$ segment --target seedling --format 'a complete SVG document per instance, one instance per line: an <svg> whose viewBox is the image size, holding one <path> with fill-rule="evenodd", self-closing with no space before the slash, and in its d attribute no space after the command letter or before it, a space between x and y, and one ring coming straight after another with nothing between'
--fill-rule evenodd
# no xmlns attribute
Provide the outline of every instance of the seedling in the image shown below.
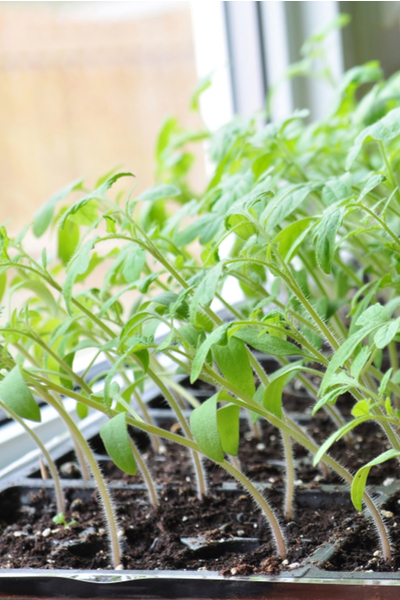
<svg viewBox="0 0 400 600"><path fill-rule="evenodd" d="M58 525L63 525L65 529L69 529L69 528L74 526L78 524L76 520L72 520L68 523L66 520L64 513L60 512L62 513L59 513L55 516L52 519L53 522Z"/></svg>
<svg viewBox="0 0 400 600"><path fill-rule="evenodd" d="M63 398L74 398L81 417L91 408L109 417L99 432L109 455L122 470L134 475L139 467L154 505L159 502L151 473L130 435L129 426L185 446L191 453L199 498L207 494L207 479L202 459L205 455L232 475L251 495L270 523L278 554L285 557L286 548L282 527L265 497L250 482L235 460L240 446L239 423L241 410L246 413L256 435L259 419L265 419L280 431L285 451L286 472L285 517L292 520L295 473L291 447L293 439L350 485L354 506L360 511L364 503L377 527L384 558L390 558L390 545L382 518L365 486L370 468L400 454L400 382L397 344L400 340L400 198L398 176L400 149L400 76L385 82L378 64L372 62L348 72L338 90L337 102L327 120L306 125L301 111L282 122L263 125L254 119L234 121L209 138L215 173L204 194L194 199L187 181L187 161L171 161L175 148L197 136L178 134L175 121L165 125L158 149L158 175L161 182L140 195L119 193L112 199L113 187L131 179L132 173L117 173L101 179L95 189L71 203L69 193L83 191L82 182L75 182L50 199L36 215L33 230L39 238L52 223L59 239L58 257L51 263L45 250L39 262L24 250L24 232L14 240L1 228L0 288L7 290L10 307L14 292L22 288L33 296L21 310L10 311L8 324L0 330L3 337L0 392L1 403L18 421L41 419L33 393L57 409L73 436L81 463L95 478L108 527L113 565L119 567L121 560L114 506L93 452L64 407ZM362 467L354 477L326 452L341 437L350 443L354 427L372 420L383 430L391 449ZM338 428L321 446L285 412L284 389L294 377L306 388L314 402L314 413L323 409ZM175 414L183 435L157 427L152 421L141 396L146 382L155 384ZM111 364L100 392L75 367L76 355L90 346L95 358L104 353ZM187 373L192 384L199 380L215 385L216 393L201 404L188 392L182 393L174 375ZM267 376L255 352L275 356L281 367ZM336 406L337 397L348 393L353 418L350 422ZM245 297L240 306L234 303L225 285L235 280ZM96 288L86 279L101 263L109 269ZM364 83L376 84L359 103L355 93ZM217 299L230 316L224 322L213 306ZM170 211L171 200L180 204L178 211ZM189 423L184 415L186 408L192 409ZM192 252L195 239L201 251ZM225 240L232 241L227 254Z"/></svg>

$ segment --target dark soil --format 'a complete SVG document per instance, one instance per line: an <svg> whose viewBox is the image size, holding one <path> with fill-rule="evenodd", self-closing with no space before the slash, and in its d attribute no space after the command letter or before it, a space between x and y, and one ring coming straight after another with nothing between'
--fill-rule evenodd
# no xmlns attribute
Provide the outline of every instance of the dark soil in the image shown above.
<svg viewBox="0 0 400 600"><path fill-rule="evenodd" d="M244 420L239 458L244 472L254 481L266 484L265 494L279 517L288 541L288 556L284 562L277 556L268 525L247 495L235 485L223 487L224 482L233 481L227 473L209 461L205 461L209 482L209 495L200 502L194 490L195 477L186 450L166 442L159 453L154 452L148 440L143 438L137 440L156 482L160 487L160 507L151 508L144 491L128 489L129 485L142 483L140 475L130 476L122 473L106 458L102 461L103 469L111 485L121 479L127 487L113 491L119 519L124 569L159 569L216 570L226 575L275 574L282 569L295 568L323 543L332 542L339 548L333 559L322 567L331 570L360 570L391 571L400 569L400 495L392 498L384 508L393 546L393 559L389 564L382 561L376 535L370 521L353 509L348 493L336 492L333 497L320 489L323 484L342 484L334 474L323 475L320 469L312 467L311 461L301 448L294 447L296 460L296 493L294 518L286 523L282 513L284 486L283 455L279 433L267 423L260 423L260 436L257 440ZM11 492L0 497L3 508L0 514L0 567L4 568L89 569L110 569L106 528L96 493L88 490L68 489L66 493L67 500L66 521L75 520L77 524L67 528L53 523L52 518L56 512L53 495L49 489L41 489L40 480L32 477L35 492ZM387 448L382 432L369 424L364 424L355 433L351 446L341 441L332 448L332 455L353 472ZM321 410L313 419L309 432L318 443L324 440L335 429L329 418ZM368 482L382 485L385 480L397 477L398 469L394 460L372 469ZM298 403L289 395L285 400L292 410L303 415L302 426L306 426L311 401L303 395ZM95 438L91 444L98 455L105 454L99 438ZM179 433L179 426L168 418L161 425ZM72 465L63 470L70 470L75 479L78 473ZM197 550L186 538L196 538Z"/></svg>

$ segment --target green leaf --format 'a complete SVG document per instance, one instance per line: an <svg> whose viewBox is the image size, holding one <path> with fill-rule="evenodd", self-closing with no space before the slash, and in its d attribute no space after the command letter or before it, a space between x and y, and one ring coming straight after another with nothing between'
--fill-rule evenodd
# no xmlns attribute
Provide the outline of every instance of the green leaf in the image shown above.
<svg viewBox="0 0 400 600"><path fill-rule="evenodd" d="M356 326L375 326L386 323L388 319L387 313L385 307L378 303L377 303L365 309L359 317L356 322Z"/></svg>
<svg viewBox="0 0 400 600"><path fill-rule="evenodd" d="M259 335L260 331L249 327L244 327L234 333L234 336L242 340L247 344L259 351L274 356L293 356L297 355L302 356L308 356L306 353L292 343L272 335L268 334Z"/></svg>
<svg viewBox="0 0 400 600"><path fill-rule="evenodd" d="M386 390L387 385L390 379L393 369L394 368L390 368L385 374L381 381L378 391L379 396L380 395L384 395Z"/></svg>
<svg viewBox="0 0 400 600"><path fill-rule="evenodd" d="M71 206L67 210L63 215L60 222L60 227L63 228L68 218L81 211L81 216L77 218L79 222L80 218L88 220L84 224L91 224L95 209L97 215L97 202L100 200L107 200L106 192L108 191L117 180L123 177L134 177L133 173L127 172L118 173L109 178L95 190L82 198ZM84 209L90 202L90 205L85 213Z"/></svg>
<svg viewBox="0 0 400 600"><path fill-rule="evenodd" d="M358 199L358 202L361 202L369 193L371 191L376 187L388 179L384 175L380 174L375 174L371 176L370 176L362 190Z"/></svg>
<svg viewBox="0 0 400 600"><path fill-rule="evenodd" d="M358 511L362 511L362 502L367 478L372 467L379 465L391 459L400 457L400 452L396 450L392 449L383 453L376 458L372 460L357 471L356 475L354 476L351 488L351 497L353 504Z"/></svg>
<svg viewBox="0 0 400 600"><path fill-rule="evenodd" d="M8 372L0 383L0 397L3 402L20 417L37 422L41 422L41 417L40 410L30 390L26 384L19 366L18 365Z"/></svg>
<svg viewBox="0 0 400 600"><path fill-rule="evenodd" d="M190 103L190 107L192 111L199 111L199 99L202 93L210 87L212 83L212 74L209 74L203 78L198 82L192 95Z"/></svg>
<svg viewBox="0 0 400 600"><path fill-rule="evenodd" d="M52 196L37 212L34 217L33 233L36 237L40 237L47 229L51 222L56 204L64 199L73 191L82 189L83 178L74 181L57 193Z"/></svg>
<svg viewBox="0 0 400 600"><path fill-rule="evenodd" d="M369 416L370 414L371 399L363 399L361 400L360 400L356 403L351 411L352 416L356 418L360 417Z"/></svg>
<svg viewBox="0 0 400 600"><path fill-rule="evenodd" d="M227 454L235 456L238 454L239 442L239 421L240 407L233 404L228 404L217 410L217 422L222 448Z"/></svg>
<svg viewBox="0 0 400 600"><path fill-rule="evenodd" d="M374 339L375 344L378 349L382 349L388 345L393 339L397 333L399 328L400 322L400 318L392 320L382 326L378 330L375 334Z"/></svg>
<svg viewBox="0 0 400 600"><path fill-rule="evenodd" d="M90 226L95 222L98 216L98 206L97 201L93 199L89 199L84 202L81 202L79 207L74 211L69 214L69 219L76 223L77 225Z"/></svg>
<svg viewBox="0 0 400 600"><path fill-rule="evenodd" d="M257 233L257 227L245 216L241 214L235 214L228 216L225 222L226 229L232 229L241 239L246 240L256 233Z"/></svg>
<svg viewBox="0 0 400 600"><path fill-rule="evenodd" d="M80 234L79 230L79 226L75 223L69 220L66 224L63 229L58 228L57 232L58 244L58 251L57 249L58 256L64 265L67 265L74 253L79 243Z"/></svg>
<svg viewBox="0 0 400 600"><path fill-rule="evenodd" d="M78 416L81 420L85 419L88 416L89 412L89 408L87 405L80 402L77 402L76 407L76 412Z"/></svg>
<svg viewBox="0 0 400 600"><path fill-rule="evenodd" d="M307 236L315 221L315 217L308 217L303 219L297 220L281 230L274 240L278 247L278 250L280 254L285 261L290 261L296 253L298 247Z"/></svg>
<svg viewBox="0 0 400 600"><path fill-rule="evenodd" d="M376 328L380 325L373 322L354 333L346 340L344 342L335 353L331 359L321 383L319 393L321 396L331 384L331 379L333 375L339 367L343 366L350 357L357 347L367 335L371 333Z"/></svg>
<svg viewBox="0 0 400 600"><path fill-rule="evenodd" d="M193 360L191 373L190 378L190 382L193 383L196 381L200 374L208 354L208 353L214 344L227 343L227 332L230 324L224 324L210 333L210 334L201 345L198 349L195 356Z"/></svg>
<svg viewBox="0 0 400 600"><path fill-rule="evenodd" d="M282 417L282 397L283 391L286 381L286 374L270 382L266 387L263 396L263 404L266 410L267 410L276 416L281 419Z"/></svg>
<svg viewBox="0 0 400 600"><path fill-rule="evenodd" d="M363 346L353 361L351 365L350 371L352 375L357 381L371 354L371 349L367 346Z"/></svg>
<svg viewBox="0 0 400 600"><path fill-rule="evenodd" d="M350 173L346 173L338 177L327 182L322 191L322 199L326 207L328 207L347 198L351 195L351 187L352 179Z"/></svg>
<svg viewBox="0 0 400 600"><path fill-rule="evenodd" d="M46 306L53 315L57 314L58 308L56 301L55 301L53 296L49 290L46 286L42 281L31 279L32 280L23 281L15 285L13 289L15 290L20 289L27 289L33 292Z"/></svg>
<svg viewBox="0 0 400 600"><path fill-rule="evenodd" d="M317 229L316 257L320 267L325 273L330 274L335 250L335 241L337 233L341 225L345 212L345 208L338 208L340 209L329 210L325 213Z"/></svg>
<svg viewBox="0 0 400 600"><path fill-rule="evenodd" d="M264 385L260 384L256 391L255 396L254 394L253 400L262 407L264 406L263 403L263 397L265 389ZM254 411L250 411L250 416L251 420L253 423L257 423L260 418L260 415Z"/></svg>
<svg viewBox="0 0 400 600"><path fill-rule="evenodd" d="M349 422L344 425L337 431L332 434L322 445L318 450L314 458L313 465L316 466L323 456L329 449L333 443L348 433L357 426L362 423L372 418L369 416L363 416L365 417L360 417Z"/></svg>
<svg viewBox="0 0 400 600"><path fill-rule="evenodd" d="M100 431L100 435L107 452L117 467L128 474L135 475L137 471L137 468L127 430L126 413L122 412L117 415L101 426Z"/></svg>
<svg viewBox="0 0 400 600"><path fill-rule="evenodd" d="M348 155L346 163L346 169L349 170L360 151L365 141L369 140L369 139L383 142L392 140L400 134L400 108L395 108L388 113L380 120L364 129L357 137Z"/></svg>
<svg viewBox="0 0 400 600"><path fill-rule="evenodd" d="M278 225L282 225L282 222L296 210L300 206L316 186L313 184L298 184L285 186L277 192L261 216L260 220L265 226L266 231L270 232Z"/></svg>
<svg viewBox="0 0 400 600"><path fill-rule="evenodd" d="M219 394L217 393L207 400L200 406L192 411L190 417L190 424L193 435L200 448L208 457L217 462L222 462L224 459L224 451L221 442L218 425L217 414L217 403Z"/></svg>
<svg viewBox="0 0 400 600"><path fill-rule="evenodd" d="M149 201L154 202L154 201L166 199L176 197L181 195L182 191L174 185L166 184L164 185L154 186L148 189L136 199L139 201Z"/></svg>
<svg viewBox="0 0 400 600"><path fill-rule="evenodd" d="M67 308L70 313L72 309L72 303L71 305L73 286L75 281L79 275L83 275L87 270L90 264L91 252L97 239L97 235L94 239L88 241L82 245L72 259L68 266L66 279L63 288L63 293Z"/></svg>
<svg viewBox="0 0 400 600"><path fill-rule="evenodd" d="M200 306L209 307L215 295L218 283L222 273L222 263L219 263L207 271L204 277L198 286L192 299L190 306L190 320L193 326L198 326L198 313Z"/></svg>
<svg viewBox="0 0 400 600"><path fill-rule="evenodd" d="M255 393L255 388L254 377L252 369L244 342L233 336L228 339L228 343L223 346L214 345L212 351L215 359L222 373L229 383L235 386L239 390L252 398Z"/></svg>

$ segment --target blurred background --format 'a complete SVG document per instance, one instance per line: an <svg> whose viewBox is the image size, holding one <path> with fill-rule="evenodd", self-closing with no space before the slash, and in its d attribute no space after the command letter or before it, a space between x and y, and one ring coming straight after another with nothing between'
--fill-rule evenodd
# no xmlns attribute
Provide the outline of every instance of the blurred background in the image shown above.
<svg viewBox="0 0 400 600"><path fill-rule="evenodd" d="M387 76L400 68L400 2L336 2L174 1L0 2L0 176L1 182L0 223L9 222L9 230L14 233L31 220L36 209L51 195L75 179L83 176L90 187L99 176L117 166L133 171L138 178L139 192L155 181L154 150L159 129L168 116L175 115L184 127L217 129L238 112L246 116L264 107L267 91L280 80L290 64L299 59L301 46L310 35L320 30L342 12L351 14L352 21L344 30L331 32L327 46L327 56L336 79L345 69L372 59L379 59ZM279 85L272 109L272 118L283 118L295 108L309 107L315 118L325 115L334 90L318 81L297 78ZM189 110L189 100L198 80L213 72L213 85L202 95L201 117ZM193 187L199 189L204 185L206 169L200 147L198 164L193 175Z"/></svg>

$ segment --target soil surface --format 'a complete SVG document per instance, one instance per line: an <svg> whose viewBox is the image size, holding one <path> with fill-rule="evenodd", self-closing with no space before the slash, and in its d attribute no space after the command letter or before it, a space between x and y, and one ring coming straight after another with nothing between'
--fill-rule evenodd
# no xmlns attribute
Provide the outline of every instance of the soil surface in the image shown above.
<svg viewBox="0 0 400 600"><path fill-rule="evenodd" d="M129 489L130 484L142 484L141 475L125 475L104 456L100 463L112 490L119 522L123 567L129 569L162 569L215 570L227 575L274 574L287 569L294 569L322 544L332 541L338 549L333 558L321 567L330 570L394 571L400 568L400 492L382 507L393 546L393 559L389 564L382 560L376 534L370 521L353 508L348 493L333 490L333 495L320 488L327 484L336 487L342 483L335 475L313 467L309 456L295 445L296 473L296 489L293 515L288 521L282 511L285 484L283 454L279 432L265 422L259 422L259 438L255 436L247 421L243 420L239 458L243 471L253 481L265 485L264 493L279 519L287 541L288 554L284 562L277 555L268 524L252 501L225 471L209 461L204 461L209 487L208 495L200 501L196 494L193 467L185 449L166 442L155 452L147 438L139 437L136 441L159 488L159 507L152 507L144 490ZM106 528L96 492L72 487L66 489L66 522L77 522L67 527L52 522L56 510L52 490L42 488L38 472L31 478L33 489L12 489L0 495L0 568L91 569L111 569ZM350 445L342 441L333 446L331 454L353 472L387 448L382 431L369 424L363 424L355 432ZM329 417L321 410L308 425L311 399L300 393L298 398L287 394L284 404L291 410L302 415L301 424L320 444L335 428ZM394 460L371 470L368 483L386 484L398 476L398 465ZM71 454L57 463L65 476L80 476ZM166 417L160 425L180 434L178 423ZM99 457L105 454L99 437L92 439L92 446ZM341 409L345 412L350 400L343 397ZM123 481L122 489L113 489L113 483Z"/></svg>

